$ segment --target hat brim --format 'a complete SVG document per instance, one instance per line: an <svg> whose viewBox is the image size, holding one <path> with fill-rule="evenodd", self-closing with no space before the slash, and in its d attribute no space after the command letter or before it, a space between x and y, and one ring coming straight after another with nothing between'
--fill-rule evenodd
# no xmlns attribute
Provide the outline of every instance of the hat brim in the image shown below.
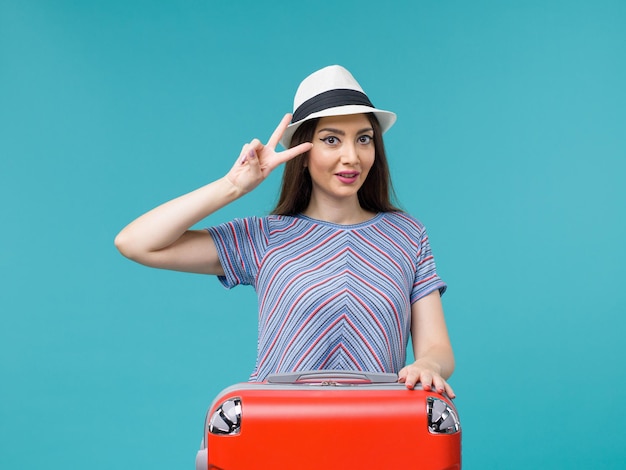
<svg viewBox="0 0 626 470"><path fill-rule="evenodd" d="M279 143L286 149L289 148L294 132L305 122L314 119L323 117L373 113L377 117L383 134L395 123L397 117L395 113L362 105L345 105L337 107L330 108L311 114L305 118L295 123L290 124L285 131Z"/></svg>

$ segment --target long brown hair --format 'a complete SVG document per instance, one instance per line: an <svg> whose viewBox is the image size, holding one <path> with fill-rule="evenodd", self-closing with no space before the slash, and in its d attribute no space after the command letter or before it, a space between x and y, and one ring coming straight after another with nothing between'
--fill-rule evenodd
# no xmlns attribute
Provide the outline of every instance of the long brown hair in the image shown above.
<svg viewBox="0 0 626 470"><path fill-rule="evenodd" d="M357 193L360 206L365 210L372 212L387 212L400 210L392 204L391 199L396 199L392 184L380 125L374 114L368 112L367 116L373 128L375 152L374 162L364 183ZM271 213L279 215L295 215L305 211L310 201L312 190L312 183L310 175L304 163L308 157L308 152L291 159L285 165L278 203ZM303 123L295 132L290 143L290 147L312 141L319 119L312 119Z"/></svg>

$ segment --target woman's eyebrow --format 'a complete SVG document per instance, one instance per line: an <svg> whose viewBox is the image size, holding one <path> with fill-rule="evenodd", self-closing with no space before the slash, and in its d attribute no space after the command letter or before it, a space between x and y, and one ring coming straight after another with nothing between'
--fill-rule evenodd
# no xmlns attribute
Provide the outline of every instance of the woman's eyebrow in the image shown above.
<svg viewBox="0 0 626 470"><path fill-rule="evenodd" d="M324 132L329 132L341 135L345 135L345 132L339 129L331 128L323 128L318 131L318 134Z"/></svg>
<svg viewBox="0 0 626 470"><path fill-rule="evenodd" d="M345 133L343 130L334 128L323 128L318 131L318 134L324 132L329 132L341 135L345 135ZM357 130L357 135L359 135L368 132L373 132L373 128L369 127L370 128L365 128L358 131Z"/></svg>

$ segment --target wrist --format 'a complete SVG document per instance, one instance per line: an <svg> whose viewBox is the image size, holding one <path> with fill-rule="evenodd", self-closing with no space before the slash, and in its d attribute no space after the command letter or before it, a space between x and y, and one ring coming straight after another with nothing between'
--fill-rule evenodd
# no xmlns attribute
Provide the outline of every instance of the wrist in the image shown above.
<svg viewBox="0 0 626 470"><path fill-rule="evenodd" d="M237 186L227 175L221 178L220 182L224 190L224 193L229 201L233 201L239 198L248 192Z"/></svg>
<svg viewBox="0 0 626 470"><path fill-rule="evenodd" d="M427 357L423 357L416 360L413 364L418 367L422 369L426 369L430 370L435 373L441 375L442 369L440 364L434 360Z"/></svg>

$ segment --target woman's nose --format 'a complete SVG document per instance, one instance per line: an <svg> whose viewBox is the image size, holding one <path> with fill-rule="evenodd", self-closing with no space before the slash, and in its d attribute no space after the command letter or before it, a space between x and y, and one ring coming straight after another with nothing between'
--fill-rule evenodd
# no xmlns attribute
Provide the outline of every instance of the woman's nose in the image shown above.
<svg viewBox="0 0 626 470"><path fill-rule="evenodd" d="M358 162L359 159L358 154L358 150L355 144L348 143L343 146L341 160L345 163L349 163L349 164Z"/></svg>

